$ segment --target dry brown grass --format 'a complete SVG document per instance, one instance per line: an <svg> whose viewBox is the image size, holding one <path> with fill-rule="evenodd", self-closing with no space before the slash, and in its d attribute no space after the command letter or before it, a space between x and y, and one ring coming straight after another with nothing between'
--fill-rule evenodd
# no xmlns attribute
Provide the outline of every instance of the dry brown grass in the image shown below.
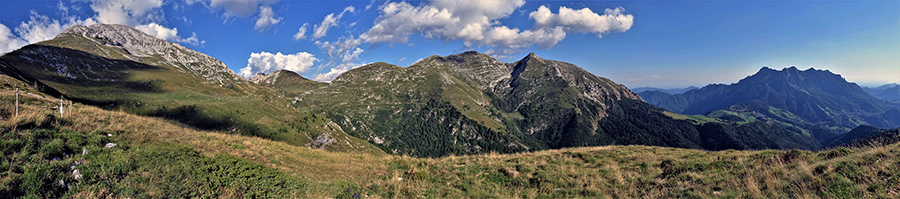
<svg viewBox="0 0 900 199"><path fill-rule="evenodd" d="M193 130L162 119L138 116L118 111L109 111L90 106L75 104L62 116L51 107L44 105L54 103L52 99L36 99L27 104L20 104L20 116L12 116L7 120L0 120L0 128L8 127L14 131L24 124L41 124L74 131L87 132L98 130L112 132L113 136L121 136L136 146L157 144L169 142L187 145L209 157L222 153L258 162L270 167L282 169L286 173L305 179L314 184L325 184L340 180L355 182L365 182L373 176L386 174L385 163L391 158L366 154L353 154L322 151L259 138L216 132ZM13 103L2 103L0 109L15 108ZM324 196L331 196L330 190L325 190ZM84 193L89 197L99 193Z"/></svg>

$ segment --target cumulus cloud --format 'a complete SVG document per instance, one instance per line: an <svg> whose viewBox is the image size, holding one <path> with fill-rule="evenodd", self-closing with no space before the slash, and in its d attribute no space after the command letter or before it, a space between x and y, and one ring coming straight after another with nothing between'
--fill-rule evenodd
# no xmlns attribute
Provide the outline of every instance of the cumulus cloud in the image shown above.
<svg viewBox="0 0 900 199"><path fill-rule="evenodd" d="M29 20L21 22L15 29L15 34L13 34L9 27L1 24L0 31L0 49L3 52L8 52L19 48L25 45L51 39L60 33L66 28L73 25L91 25L97 23L92 19L81 20L81 19L74 17L65 17L63 20L53 19L47 16L38 14L36 11L32 10L30 13Z"/></svg>
<svg viewBox="0 0 900 199"><path fill-rule="evenodd" d="M155 23L149 23L151 24L137 26L135 28L141 31L154 36L161 39L172 41L177 41L181 39L177 34L178 32L177 28L173 28L171 29L167 28Z"/></svg>
<svg viewBox="0 0 900 199"><path fill-rule="evenodd" d="M93 17L98 23L119 24L133 27L151 22L164 21L160 7L162 6L162 0L93 0L90 7L97 14Z"/></svg>
<svg viewBox="0 0 900 199"><path fill-rule="evenodd" d="M334 42L324 41L316 41L315 43L320 49L325 50L329 57L334 58L341 58L345 60L349 58L358 58L359 53L363 50L357 47L363 42L360 39L351 37L343 37L338 39L339 40ZM349 59L351 61L356 59ZM353 56L354 53L357 56Z"/></svg>
<svg viewBox="0 0 900 199"><path fill-rule="evenodd" d="M29 21L22 22L15 30L19 37L29 43L34 43L46 40L51 39L68 27L74 24L83 24L84 21L77 20L73 17L65 21L61 22L59 20L53 19L43 15L38 14L36 11L32 10L30 13ZM88 22L92 24L92 21Z"/></svg>
<svg viewBox="0 0 900 199"><path fill-rule="evenodd" d="M530 13L528 16L536 21L534 27L540 29L560 27L568 31L575 31L585 33L593 33L600 37L605 33L614 32L623 32L631 28L633 22L633 16L629 14L623 14L625 8L619 7L612 9L606 9L603 15L595 13L588 8L584 8L579 10L575 10L562 6L558 9L558 14L553 14L546 6L541 6L538 10Z"/></svg>
<svg viewBox="0 0 900 199"><path fill-rule="evenodd" d="M275 54L267 52L261 52L259 53L251 53L250 57L248 60L248 65L240 70L240 75L249 78L258 73L270 73L280 69L289 70L298 73L305 73L318 59L313 55L306 52L301 52L294 54L285 55L279 52Z"/></svg>
<svg viewBox="0 0 900 199"><path fill-rule="evenodd" d="M196 33L193 33L192 37L186 38L179 37L177 28L172 28L170 29L156 23L149 23L151 24L136 26L135 28L150 35L152 35L158 38L173 42L184 43L190 44L196 46L205 43L205 41L199 41L196 36Z"/></svg>
<svg viewBox="0 0 900 199"><path fill-rule="evenodd" d="M529 17L535 20L535 24L531 29L523 30L502 25L498 20L509 16L524 4L524 0L503 0L489 1L469 0L465 1L449 0L434 0L429 3L415 6L405 2L393 2L382 5L379 9L381 13L372 28L358 37L367 43L389 42L396 43L406 43L412 34L419 34L428 39L455 40L462 40L466 46L489 46L497 49L492 51L502 55L502 53L514 53L516 49L536 45L542 48L550 48L566 37L567 32L572 31L586 33L593 33L599 36L606 33L627 31L633 23L633 16L629 14L624 14L624 9L620 7L615 9L606 9L603 15L598 14L587 8L576 10L561 6L558 14L554 14L545 6L541 6L538 10L531 13Z"/></svg>
<svg viewBox="0 0 900 199"><path fill-rule="evenodd" d="M93 0L90 7L95 13L93 19L100 23L115 24L119 24L133 27L141 31L165 40L172 42L184 43L196 46L205 43L197 38L194 32L191 37L185 38L179 37L177 28L168 28L156 22L165 21L163 16L161 7L163 3L162 0Z"/></svg>
<svg viewBox="0 0 900 199"><path fill-rule="evenodd" d="M328 72L314 75L313 80L327 82L338 76L344 72L363 65L355 62L359 60L359 56L365 51L363 49L358 47L362 42L359 38L347 37L343 37L334 42L324 41L316 41L315 44L321 49L325 51L329 57L335 60L319 67L327 67L331 65L335 62L340 61L338 66L331 68Z"/></svg>
<svg viewBox="0 0 900 199"><path fill-rule="evenodd" d="M28 42L12 34L11 30L6 26L0 23L0 53L4 53L12 51L17 49L23 46L28 44Z"/></svg>
<svg viewBox="0 0 900 199"><path fill-rule="evenodd" d="M359 67L363 65L364 64L350 63L345 63L330 69L329 72L314 75L312 79L312 80L316 81L325 82L329 82L340 75L341 74L350 70L351 69Z"/></svg>
<svg viewBox="0 0 900 199"><path fill-rule="evenodd" d="M484 32L490 29L496 24L498 24L497 20L508 16L525 3L523 0L471 1L435 0L428 4L424 4L417 7L405 2L391 2L380 7L381 15L371 29L361 36L366 42L385 42L406 43L410 35L417 32L429 39L440 39L447 40L462 39L468 41L479 41L484 39Z"/></svg>
<svg viewBox="0 0 900 199"><path fill-rule="evenodd" d="M283 19L279 17L279 18L275 19L274 16L274 12L273 12L271 7L269 6L260 6L260 15L258 20L256 21L255 26L255 30L257 30L261 32L278 23Z"/></svg>
<svg viewBox="0 0 900 199"><path fill-rule="evenodd" d="M312 35L312 39L318 39L322 37L326 36L328 30L332 27L336 27L339 21L343 16L346 12L355 13L355 8L352 6L347 6L342 12L337 15L331 13L325 17L321 23L314 26L314 31Z"/></svg>

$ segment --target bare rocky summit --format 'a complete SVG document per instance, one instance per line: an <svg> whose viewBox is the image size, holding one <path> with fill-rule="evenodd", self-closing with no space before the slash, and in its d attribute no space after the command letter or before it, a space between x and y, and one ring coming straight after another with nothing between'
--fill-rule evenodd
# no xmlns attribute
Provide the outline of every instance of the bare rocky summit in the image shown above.
<svg viewBox="0 0 900 199"><path fill-rule="evenodd" d="M208 81L224 85L244 81L245 79L235 73L222 62L210 56L190 49L178 44L166 41L127 26L114 24L94 24L89 26L74 25L64 30L58 37L67 37L73 35L77 35L82 36L100 44L112 47L123 49L127 54L121 55L128 59L152 65L168 65L204 78ZM92 52L101 56L111 56L109 52ZM158 59L147 59L149 58L160 58Z"/></svg>

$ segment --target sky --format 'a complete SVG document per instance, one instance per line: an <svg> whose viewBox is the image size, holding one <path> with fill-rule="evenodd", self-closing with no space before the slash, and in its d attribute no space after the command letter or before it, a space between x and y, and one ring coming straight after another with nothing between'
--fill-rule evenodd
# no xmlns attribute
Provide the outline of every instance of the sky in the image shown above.
<svg viewBox="0 0 900 199"><path fill-rule="evenodd" d="M0 0L0 53L8 52L28 44L51 39L69 26L102 23L122 24L209 55L222 61L238 74L247 77L280 69L291 70L313 80L326 82L349 70L369 63L384 62L405 67L431 55L443 56L474 50L490 55L504 62L514 62L533 52L544 58L573 63L598 76L605 77L630 88L643 87L675 88L720 83L734 83L765 66L778 69L787 67L827 69L863 86L875 86L888 83L900 83L900 1L632 1L544 1L498 0L470 1L448 0L413 1L349 0L334 1L288 0Z"/></svg>

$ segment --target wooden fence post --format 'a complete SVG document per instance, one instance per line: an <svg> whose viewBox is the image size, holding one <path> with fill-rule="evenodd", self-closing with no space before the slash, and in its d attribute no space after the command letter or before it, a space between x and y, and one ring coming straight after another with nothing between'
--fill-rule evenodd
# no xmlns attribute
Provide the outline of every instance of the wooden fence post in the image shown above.
<svg viewBox="0 0 900 199"><path fill-rule="evenodd" d="M59 110L60 114L60 116L61 118L64 114L63 99L61 98L59 99L60 103Z"/></svg>
<svg viewBox="0 0 900 199"><path fill-rule="evenodd" d="M15 113L16 117L18 117L19 109L18 102L19 104L19 90L20 89L16 88L16 98L15 109Z"/></svg>

